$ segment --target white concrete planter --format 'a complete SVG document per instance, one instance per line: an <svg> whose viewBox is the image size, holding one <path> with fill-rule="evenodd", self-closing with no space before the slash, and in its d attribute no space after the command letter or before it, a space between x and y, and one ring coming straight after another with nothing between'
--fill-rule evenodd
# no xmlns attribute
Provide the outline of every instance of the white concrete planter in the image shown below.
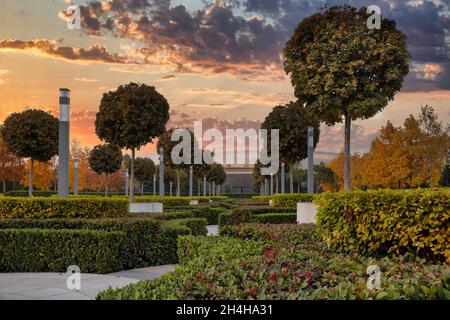
<svg viewBox="0 0 450 320"><path fill-rule="evenodd" d="M297 203L297 221L299 224L303 224L316 223L316 220L317 206L311 202L303 202L301 203Z"/></svg>
<svg viewBox="0 0 450 320"><path fill-rule="evenodd" d="M163 204L161 203L130 203L129 212L132 213L163 213Z"/></svg>
<svg viewBox="0 0 450 320"><path fill-rule="evenodd" d="M189 204L190 205L198 205L199 203L199 201L197 200L191 200Z"/></svg>
<svg viewBox="0 0 450 320"><path fill-rule="evenodd" d="M273 200L270 199L269 202L269 206L273 206Z"/></svg>

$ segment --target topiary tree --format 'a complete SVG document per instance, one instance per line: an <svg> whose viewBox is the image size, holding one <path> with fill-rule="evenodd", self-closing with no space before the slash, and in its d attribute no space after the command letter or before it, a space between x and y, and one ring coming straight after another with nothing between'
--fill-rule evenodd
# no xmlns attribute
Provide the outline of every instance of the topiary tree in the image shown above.
<svg viewBox="0 0 450 320"><path fill-rule="evenodd" d="M213 183L217 186L218 186L222 185L225 181L226 177L226 174L223 165L218 163L214 163L210 165L209 164L208 170L206 174L206 180L211 183ZM215 190L214 189L213 194L214 195L215 194Z"/></svg>
<svg viewBox="0 0 450 320"><path fill-rule="evenodd" d="M144 84L131 83L119 86L117 90L108 92L103 95L100 105L100 109L96 116L95 127L96 125L96 133L101 140L114 144L122 148L131 149L130 182L130 201L133 201L134 188L133 184L135 171L134 169L135 151L148 143L165 132L165 126L169 119L169 105L164 96L157 92L155 88Z"/></svg>
<svg viewBox="0 0 450 320"><path fill-rule="evenodd" d="M185 163L177 164L173 162L172 156L172 152L175 146L176 146L181 142L182 138L180 136L179 140L172 141L172 136L175 130L183 128L171 128L159 137L157 145L157 150L159 153L160 147L163 147L164 153L164 161L165 165L177 171L177 189L176 193L179 197L181 192L181 188L180 177L181 171L187 171L192 164L195 169L194 160L195 150L198 150L199 147L198 142L194 137L193 133L187 129L183 129L189 132L191 139L190 143L191 163ZM178 155L183 158L183 151L184 150L180 149Z"/></svg>
<svg viewBox="0 0 450 320"><path fill-rule="evenodd" d="M58 119L53 116L49 113L41 110L31 109L18 113L13 113L5 119L4 124L0 131L3 140L8 149L14 154L19 157L30 158L29 187L29 196L32 197L33 193L33 175L34 161L47 162L58 153L58 143L59 123Z"/></svg>
<svg viewBox="0 0 450 320"><path fill-rule="evenodd" d="M152 159L150 158L141 158L139 157L135 159L135 176L136 180L140 182L141 186L141 195L143 195L144 191L144 182L152 179L154 174L155 174L155 165ZM130 170L131 161L126 166L126 168Z"/></svg>
<svg viewBox="0 0 450 320"><path fill-rule="evenodd" d="M105 196L109 195L108 194L108 175L113 173L117 171L121 168L123 157L120 149L118 146L111 144L103 144L95 146L91 151L89 158L89 164L92 169L98 174L105 174Z"/></svg>
<svg viewBox="0 0 450 320"><path fill-rule="evenodd" d="M261 128L271 130L272 129L279 129L279 146L280 160L289 166L290 193L294 192L293 180L294 164L308 157L307 156L308 137L307 128L311 125L314 129L314 149L319 141L320 133L320 123L317 118L310 112L308 108L299 103L291 103L284 106L276 106L269 114L261 125ZM270 138L270 130L267 136ZM270 149L270 144L267 145Z"/></svg>
<svg viewBox="0 0 450 320"><path fill-rule="evenodd" d="M350 190L350 129L352 120L370 118L383 109L401 88L403 81L409 70L408 61L410 57L406 47L406 36L397 29L394 20L381 19L381 29L369 29L366 24L370 16L366 8L357 9L348 6L325 9L305 19L299 24L284 50L284 66L286 73L290 74L295 96L302 101L329 126L345 120L345 166L345 189Z"/></svg>

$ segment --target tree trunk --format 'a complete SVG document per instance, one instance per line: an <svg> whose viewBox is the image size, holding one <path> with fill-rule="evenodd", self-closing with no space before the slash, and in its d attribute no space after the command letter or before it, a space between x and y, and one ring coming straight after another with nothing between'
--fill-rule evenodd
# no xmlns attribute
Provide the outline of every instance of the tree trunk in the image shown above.
<svg viewBox="0 0 450 320"><path fill-rule="evenodd" d="M279 176L277 173L275 176L276 181L275 179L275 193L278 194L279 192Z"/></svg>
<svg viewBox="0 0 450 320"><path fill-rule="evenodd" d="M141 196L145 195L144 194L144 184L145 183L141 182Z"/></svg>
<svg viewBox="0 0 450 320"><path fill-rule="evenodd" d="M345 130L344 151L344 188L346 191L350 191L351 187L350 172L350 149L351 119L347 112L345 114Z"/></svg>
<svg viewBox="0 0 450 320"><path fill-rule="evenodd" d="M430 164L430 188L433 188L433 170L432 161Z"/></svg>
<svg viewBox="0 0 450 320"><path fill-rule="evenodd" d="M290 193L293 194L294 192L294 183L293 179L294 175L294 166L292 163L289 167L289 173Z"/></svg>
<svg viewBox="0 0 450 320"><path fill-rule="evenodd" d="M130 168L131 173L130 174L130 202L133 202L134 190L134 170L135 152L135 148L131 148L132 154Z"/></svg>
<svg viewBox="0 0 450 320"><path fill-rule="evenodd" d="M3 180L3 194L7 193L6 192L6 182L4 178Z"/></svg>
<svg viewBox="0 0 450 320"><path fill-rule="evenodd" d="M177 170L177 185L176 196L179 197L181 192L179 191L181 190L180 183L180 172L178 168Z"/></svg>
<svg viewBox="0 0 450 320"><path fill-rule="evenodd" d="M30 164L29 181L29 197L32 197L33 195L33 174L34 164L34 160L32 157L30 160Z"/></svg>
<svg viewBox="0 0 450 320"><path fill-rule="evenodd" d="M105 173L105 197L109 196L108 195L108 173Z"/></svg>

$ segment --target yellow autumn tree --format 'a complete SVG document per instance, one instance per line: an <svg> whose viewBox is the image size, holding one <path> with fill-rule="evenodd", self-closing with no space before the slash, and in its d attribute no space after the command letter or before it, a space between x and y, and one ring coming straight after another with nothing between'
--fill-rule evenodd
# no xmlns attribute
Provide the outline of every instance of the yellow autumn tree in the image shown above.
<svg viewBox="0 0 450 320"><path fill-rule="evenodd" d="M49 190L52 185L52 181L54 181L54 175L55 169L53 166L52 161L42 162L36 161L34 164L34 169L33 186L41 190ZM26 168L24 173L22 176L21 183L24 187L28 187L29 181L28 177L30 168L30 162L28 159L26 162Z"/></svg>

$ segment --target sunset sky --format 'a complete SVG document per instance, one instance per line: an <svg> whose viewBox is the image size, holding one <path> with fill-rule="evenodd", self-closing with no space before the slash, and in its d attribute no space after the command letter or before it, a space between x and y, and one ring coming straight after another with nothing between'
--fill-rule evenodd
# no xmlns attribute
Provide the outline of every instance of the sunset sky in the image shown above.
<svg viewBox="0 0 450 320"><path fill-rule="evenodd" d="M47 109L58 115L58 88L65 87L71 88L71 135L88 147L98 143L94 130L94 120L102 94L130 81L152 85L167 98L171 107L171 126L192 126L193 120L204 119L204 127L231 128L259 128L259 124L273 107L294 100L290 83L283 71L281 51L298 23L327 4L380 5L383 16L397 20L398 28L408 36L408 48L412 56L410 72L402 90L386 108L372 119L356 122L353 129L352 151L366 151L380 126L388 120L399 126L409 114L418 114L421 105L429 104L434 107L442 121L450 123L450 1L371 0L367 1L240 0L220 1L199 0L187 1L153 0L72 1L58 0L0 0L0 123L12 112L22 111L26 106ZM330 128L323 125L319 149L325 151L339 151L343 144L343 132L340 125ZM71 3L81 6L82 30L68 30L63 12ZM148 146L140 154L151 154L155 148Z"/></svg>

